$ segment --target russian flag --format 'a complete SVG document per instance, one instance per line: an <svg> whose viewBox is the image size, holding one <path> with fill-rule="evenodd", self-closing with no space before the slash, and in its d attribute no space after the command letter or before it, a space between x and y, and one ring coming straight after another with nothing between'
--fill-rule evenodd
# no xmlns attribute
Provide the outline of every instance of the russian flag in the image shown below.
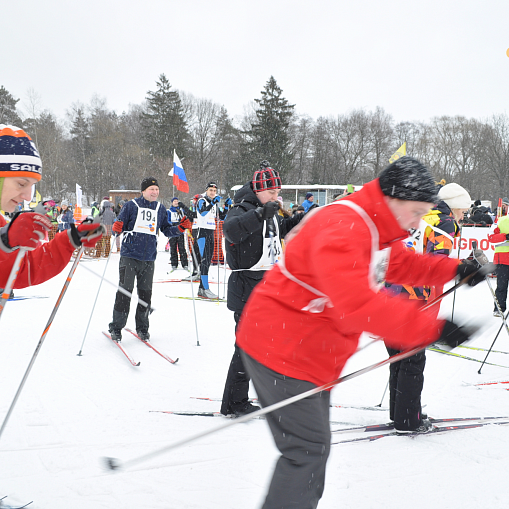
<svg viewBox="0 0 509 509"><path fill-rule="evenodd" d="M174 149L173 168L169 173L170 176L173 175L173 185L176 185L177 190L181 191L185 193L189 193L189 187L187 179L181 162Z"/></svg>

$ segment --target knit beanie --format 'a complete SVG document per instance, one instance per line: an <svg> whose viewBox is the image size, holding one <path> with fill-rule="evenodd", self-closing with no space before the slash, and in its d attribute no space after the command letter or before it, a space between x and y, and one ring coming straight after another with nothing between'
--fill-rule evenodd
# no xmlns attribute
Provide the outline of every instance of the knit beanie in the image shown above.
<svg viewBox="0 0 509 509"><path fill-rule="evenodd" d="M313 193L309 192L305 195L305 200L308 200L310 197L314 196Z"/></svg>
<svg viewBox="0 0 509 509"><path fill-rule="evenodd" d="M508 205L509 205L509 198L505 197L502 199L502 203Z"/></svg>
<svg viewBox="0 0 509 509"><path fill-rule="evenodd" d="M9 125L0 124L0 177L27 177L41 180L42 164L39 153L31 139L22 129Z"/></svg>
<svg viewBox="0 0 509 509"><path fill-rule="evenodd" d="M147 188L155 185L155 186L159 187L159 185L157 179L154 177L147 177L141 181L141 190L142 192L147 189Z"/></svg>
<svg viewBox="0 0 509 509"><path fill-rule="evenodd" d="M470 196L468 192L461 186L455 183L450 183L441 188L438 194L438 198L443 201L452 209L466 209L470 208L472 201Z"/></svg>
<svg viewBox="0 0 509 509"><path fill-rule="evenodd" d="M382 192L387 196L403 200L414 201L420 201L430 203L437 203L438 199L434 179L426 166L416 159L408 156L403 156L385 168L381 173L379 177L379 181Z"/></svg>

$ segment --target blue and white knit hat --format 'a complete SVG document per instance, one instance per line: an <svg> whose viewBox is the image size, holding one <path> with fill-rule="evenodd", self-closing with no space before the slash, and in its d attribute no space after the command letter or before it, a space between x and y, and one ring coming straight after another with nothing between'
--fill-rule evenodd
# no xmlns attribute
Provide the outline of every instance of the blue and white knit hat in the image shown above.
<svg viewBox="0 0 509 509"><path fill-rule="evenodd" d="M39 153L30 137L20 128L9 125L0 124L0 177L14 177L16 176L33 178L39 181L42 175L42 164Z"/></svg>

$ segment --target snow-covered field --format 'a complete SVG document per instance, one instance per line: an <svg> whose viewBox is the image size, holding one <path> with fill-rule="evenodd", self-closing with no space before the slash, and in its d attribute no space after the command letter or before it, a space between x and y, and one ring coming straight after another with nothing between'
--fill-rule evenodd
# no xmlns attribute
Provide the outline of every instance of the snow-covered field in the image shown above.
<svg viewBox="0 0 509 509"><path fill-rule="evenodd" d="M192 301L166 298L170 295L191 295L190 283L154 283L151 343L179 362L173 366L126 332L122 343L141 365L133 368L117 347L102 335L111 318L115 288L103 284L81 356L77 356L100 281L79 265L15 409L0 440L0 498L7 494L10 504L33 501L32 509L195 509L253 509L261 506L278 452L263 419L239 424L119 472L105 471L101 459L108 455L124 462L162 448L184 438L227 422L222 418L177 416L156 412L171 410L218 411L221 403L192 398L220 398L233 349L234 320L225 303L197 302L199 345L196 337ZM334 445L328 465L326 487L319 509L496 508L508 507L507 461L509 457L509 426L495 426L417 438L391 437L370 443ZM509 368L486 365L479 376L479 363L428 352L423 400L432 417L509 416L508 392L496 386L477 388L464 383L509 379ZM45 296L49 298L9 302L0 321L0 422L4 417L36 347L70 268L44 285L17 291L16 295ZM456 315L483 323L484 327L472 344L485 348L490 345L502 320L492 317L492 297L485 282L474 289L462 288L456 294ZM371 406L379 404L389 375L387 366L336 387L332 399L335 404ZM386 423L389 411L332 408L333 429L348 425ZM386 358L384 345L376 343L357 353L346 366L344 374ZM159 252L154 281L182 275L183 271L167 276L169 253ZM114 283L118 278L118 254L112 254L106 276ZM487 361L509 367L509 355L493 352ZM508 334L502 331L495 349L509 352ZM81 261L101 275L106 261ZM452 298L442 303L442 313L451 313ZM482 359L483 352L460 350L462 354ZM211 289L223 295L223 285L212 284ZM128 325L134 328L134 299ZM217 267L211 267L211 279L217 281ZM387 408L387 395L381 408Z"/></svg>

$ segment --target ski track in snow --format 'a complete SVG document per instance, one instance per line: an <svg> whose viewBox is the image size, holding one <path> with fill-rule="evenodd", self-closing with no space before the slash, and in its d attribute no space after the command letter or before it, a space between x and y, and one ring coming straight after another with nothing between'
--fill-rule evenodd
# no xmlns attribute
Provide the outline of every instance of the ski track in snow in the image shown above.
<svg viewBox="0 0 509 509"><path fill-rule="evenodd" d="M165 294L191 296L190 283L154 284L150 332L152 345L180 361L173 366L127 332L123 333L123 345L141 365L133 368L122 354L102 333L111 319L115 289L103 284L81 356L77 356L100 281L78 267L0 442L0 497L6 495L11 506L33 500L30 509L169 509L256 509L262 504L278 454L265 420L254 420L211 435L123 471L109 472L102 467L103 456L128 461L220 424L221 420L156 413L150 410L219 411L220 402L199 400L192 397L220 398L234 347L234 315L222 304L196 302L200 346L196 346L192 301L166 298ZM506 426L487 427L434 436L392 437L370 443L334 445L328 463L325 491L319 509L393 509L506 507L509 491L506 480L509 434ZM428 351L423 402L429 415L438 417L509 415L508 391L482 389L464 384L509 379L509 370L486 365L478 375L480 364ZM39 287L16 291L16 295L48 295L49 299L31 299L7 304L0 323L0 358L4 361L0 374L0 417L3 421L69 271L69 265L59 276ZM475 288L461 288L456 295L455 319L464 318L482 323L484 328L472 344L488 349L502 321L492 316L492 297L485 283ZM372 406L379 404L389 375L387 366L337 386L332 393L333 404ZM330 408L331 420L361 425L388 421L388 411L373 412L351 408ZM348 362L343 375L387 357L384 345L378 342L359 352ZM159 251L154 280L167 278L169 253ZM105 276L116 284L118 280L118 254L113 253ZM502 331L494 348L509 352L509 337ZM448 317L452 308L452 296L443 301L440 313ZM103 274L105 259L93 264L95 272ZM135 297L127 326L134 329ZM488 360L503 364L502 354L493 353ZM468 356L483 359L486 353L469 350ZM217 282L217 266L211 266L209 277ZM223 298L223 283L216 286ZM361 344L368 344L368 336L361 338ZM387 394L382 406L388 406Z"/></svg>

